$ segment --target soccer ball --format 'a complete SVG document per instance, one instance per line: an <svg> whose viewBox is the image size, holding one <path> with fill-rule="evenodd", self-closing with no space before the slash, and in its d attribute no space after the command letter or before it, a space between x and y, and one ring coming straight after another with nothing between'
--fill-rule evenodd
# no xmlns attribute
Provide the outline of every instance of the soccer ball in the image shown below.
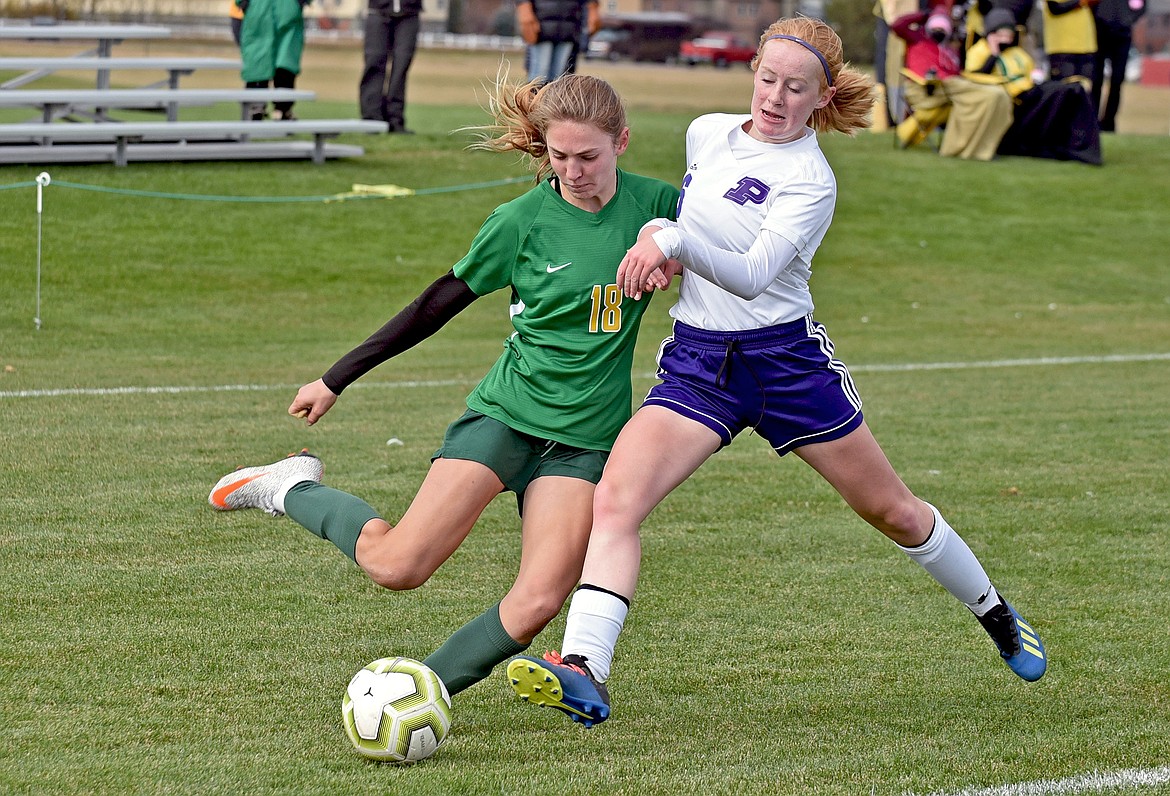
<svg viewBox="0 0 1170 796"><path fill-rule="evenodd" d="M401 763L413 763L430 757L448 736L451 722L451 701L445 685L433 671L421 662L408 658L398 657L375 660L356 673L348 684L342 706L342 717L345 731L358 752L371 759Z"/></svg>

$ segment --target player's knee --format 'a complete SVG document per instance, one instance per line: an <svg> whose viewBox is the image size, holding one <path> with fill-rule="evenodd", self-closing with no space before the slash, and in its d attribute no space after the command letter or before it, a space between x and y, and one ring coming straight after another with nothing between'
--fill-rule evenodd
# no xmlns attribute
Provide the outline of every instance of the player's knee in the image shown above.
<svg viewBox="0 0 1170 796"><path fill-rule="evenodd" d="M428 571L422 567L406 565L400 562L384 563L363 563L363 568L374 583L389 590L396 591L407 591L415 589L426 583L433 571Z"/></svg>
<svg viewBox="0 0 1170 796"><path fill-rule="evenodd" d="M635 490L625 483L608 482L603 478L595 490L593 503L594 521L593 535L612 533L606 529L621 527L626 524L620 521L631 516L636 512L637 507Z"/></svg>
<svg viewBox="0 0 1170 796"><path fill-rule="evenodd" d="M551 595L543 595L533 602L521 603L519 609L513 619L514 627L510 628L518 636L520 641L527 641L532 639L556 617L563 606L564 601L556 602L552 600Z"/></svg>
<svg viewBox="0 0 1170 796"><path fill-rule="evenodd" d="M911 496L907 499L895 500L873 506L862 515L868 522L883 533L901 544L915 544L925 540L930 534L930 524L924 512L930 512L921 501Z"/></svg>

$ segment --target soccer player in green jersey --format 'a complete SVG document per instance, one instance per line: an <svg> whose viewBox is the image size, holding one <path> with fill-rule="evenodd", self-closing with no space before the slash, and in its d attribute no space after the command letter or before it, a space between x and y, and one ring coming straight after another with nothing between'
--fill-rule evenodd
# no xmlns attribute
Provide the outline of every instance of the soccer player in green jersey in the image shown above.
<svg viewBox="0 0 1170 796"><path fill-rule="evenodd" d="M488 504L503 491L515 491L521 508L522 546L518 577L502 600L462 627L425 660L453 695L488 676L494 666L522 652L561 608L580 575L592 521L592 497L611 446L631 411L630 371L637 330L647 302L624 298L615 278L617 266L647 220L675 216L679 192L669 184L618 170L616 161L628 146L629 134L621 101L610 85L598 78L569 74L545 85L509 86L499 80L490 101L495 123L481 129L480 149L523 152L535 162L538 184L525 194L497 208L484 223L466 255L413 302L318 379L300 388L288 411L312 425L331 408L345 387L379 364L428 337L478 297L504 288L511 291L512 332L499 359L467 399L468 411L451 425L414 500L395 526L361 499L320 484L323 464L306 452L266 466L243 468L220 479L208 499L220 511L253 508L288 517L339 548L381 586L401 591L421 586L458 548Z"/></svg>

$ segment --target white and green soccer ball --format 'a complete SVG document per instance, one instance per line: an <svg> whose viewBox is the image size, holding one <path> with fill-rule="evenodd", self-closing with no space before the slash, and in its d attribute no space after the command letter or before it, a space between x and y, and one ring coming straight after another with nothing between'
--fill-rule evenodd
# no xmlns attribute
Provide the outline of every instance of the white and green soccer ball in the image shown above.
<svg viewBox="0 0 1170 796"><path fill-rule="evenodd" d="M430 757L446 739L451 725L451 700L446 688L438 676L423 663L409 658L399 657L375 660L356 673L348 685L342 706L342 717L345 731L358 752L371 759L400 763L413 763Z"/></svg>

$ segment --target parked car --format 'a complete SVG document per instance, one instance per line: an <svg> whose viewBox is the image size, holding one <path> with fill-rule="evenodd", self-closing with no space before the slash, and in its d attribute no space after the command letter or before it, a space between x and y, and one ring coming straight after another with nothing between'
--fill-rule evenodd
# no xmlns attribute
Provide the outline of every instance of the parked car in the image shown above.
<svg viewBox="0 0 1170 796"><path fill-rule="evenodd" d="M725 68L734 63L750 63L756 53L756 45L734 33L722 31L710 31L697 38L681 43L679 54L680 60L691 66L701 63L710 63L717 67Z"/></svg>
<svg viewBox="0 0 1170 796"><path fill-rule="evenodd" d="M586 59L600 59L614 61L619 60L628 49L628 41L631 35L628 30L612 28L602 28L591 36L585 54Z"/></svg>
<svg viewBox="0 0 1170 796"><path fill-rule="evenodd" d="M681 43L696 34L697 30L689 15L677 12L635 12L603 16L601 29L591 37L585 58L594 59L652 61L671 63L678 59Z"/></svg>

